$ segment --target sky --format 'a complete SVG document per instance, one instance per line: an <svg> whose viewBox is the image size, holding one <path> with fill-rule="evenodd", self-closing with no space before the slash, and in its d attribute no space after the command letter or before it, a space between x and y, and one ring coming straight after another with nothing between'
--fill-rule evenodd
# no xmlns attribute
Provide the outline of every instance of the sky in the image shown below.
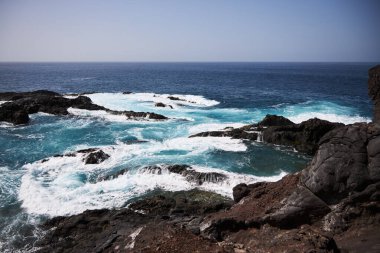
<svg viewBox="0 0 380 253"><path fill-rule="evenodd" d="M0 0L0 62L19 61L148 61L217 61L290 62L294 61L303 62L344 62L349 61L380 62L380 0L216 0L67 0Z"/></svg>

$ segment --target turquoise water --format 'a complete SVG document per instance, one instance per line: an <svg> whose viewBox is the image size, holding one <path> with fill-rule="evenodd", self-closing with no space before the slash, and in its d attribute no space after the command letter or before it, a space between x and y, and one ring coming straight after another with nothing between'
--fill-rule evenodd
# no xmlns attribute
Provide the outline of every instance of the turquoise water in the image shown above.
<svg viewBox="0 0 380 253"><path fill-rule="evenodd" d="M181 190L199 187L231 197L233 186L241 182L250 183L265 180L277 180L287 173L298 171L305 167L310 158L289 148L267 145L260 142L248 142L223 137L187 138L193 134L210 130L219 130L231 125L235 127L260 121L267 113L283 115L297 123L315 117L348 124L360 121L370 121L370 106L366 93L366 64L303 64L144 64L0 64L0 90L22 90L49 89L67 93L85 91L98 91L89 95L93 102L111 109L155 112L170 117L168 121L135 121L102 112L70 109L71 115L61 117L40 113L32 115L30 124L17 127L2 123L0 129L0 245L1 251L31 250L33 243L42 233L37 226L44 218L78 213L88 209L123 207L130 199L157 188L169 190ZM157 175L141 170L145 165L188 164L198 171L216 171L227 175L228 179L221 183L208 183L198 186L178 175L167 173ZM74 157L53 157L57 154L63 154L89 147L99 147L111 157L99 165L84 165L81 154ZM97 182L97 178L127 168L129 172L113 180ZM155 101L171 105L174 109L154 107ZM169 94L180 97L188 102L167 99ZM133 94L121 94L125 90L135 91ZM48 162L40 162L47 157Z"/></svg>

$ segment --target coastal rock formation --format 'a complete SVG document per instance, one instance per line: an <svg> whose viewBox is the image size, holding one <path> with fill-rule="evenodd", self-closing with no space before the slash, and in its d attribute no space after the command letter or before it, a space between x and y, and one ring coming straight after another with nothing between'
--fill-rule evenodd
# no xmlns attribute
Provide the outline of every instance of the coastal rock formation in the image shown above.
<svg viewBox="0 0 380 253"><path fill-rule="evenodd" d="M343 124L337 123L332 123L328 121L322 120L316 118L305 121L299 124L294 123L282 116L271 115L267 115L263 120L256 124L248 125L238 128L226 128L225 130L217 131L202 132L189 137L205 137L209 136L214 137L229 137L237 139L242 139L256 141L256 140L278 145L292 146L298 151L303 152L310 155L314 154L318 147L319 140L328 132L335 128L343 126Z"/></svg>
<svg viewBox="0 0 380 253"><path fill-rule="evenodd" d="M97 150L99 151L92 152L87 155L84 159L85 164L98 164L109 158L110 156L101 150Z"/></svg>
<svg viewBox="0 0 380 253"><path fill-rule="evenodd" d="M150 196L132 203L126 208L119 210L93 210L69 217L58 217L46 222L44 226L47 230L55 226L36 246L41 248L36 252L190 252L221 252L222 248L216 244L197 236L191 231L207 213L220 210L231 206L231 201L217 194L198 190L170 192L158 192L155 196Z"/></svg>
<svg viewBox="0 0 380 253"><path fill-rule="evenodd" d="M377 65L369 70L369 83L368 81L369 87L369 95L373 101L374 105L374 120L372 120L376 123L380 123L380 65Z"/></svg>
<svg viewBox="0 0 380 253"><path fill-rule="evenodd" d="M101 163L110 157L108 154L107 154L102 150L98 148L87 148L89 149L84 149L69 153L63 154L59 154L52 156L55 157L74 157L78 155L79 154L86 154L83 158L84 163L87 164L97 164ZM49 158L44 158L46 159L41 160L41 163L45 163L45 162L49 161Z"/></svg>
<svg viewBox="0 0 380 253"><path fill-rule="evenodd" d="M251 131L253 127L262 132L269 135L268 142L295 146L306 152L315 153L312 162L301 172L287 175L277 182L260 182L253 184L239 184L233 188L234 203L216 194L197 190L185 192L155 192L129 203L127 207L120 210L107 210L89 211L69 217L54 218L45 224L47 229L54 227L38 244L41 252L224 252L232 253L255 252L314 252L318 253L359 252L379 252L380 242L380 125L376 123L358 123L345 126L316 119L296 124L290 122L284 119L268 116L267 120L260 124L246 126L245 131ZM145 167L148 173L175 173L191 178L209 178L204 173L196 171L185 165ZM379 89L369 91L374 99L380 97ZM218 178L217 174L210 179Z"/></svg>
<svg viewBox="0 0 380 253"><path fill-rule="evenodd" d="M73 108L89 110L102 110L115 115L123 115L129 118L137 118L161 120L168 118L165 116L153 113L126 111L118 111L110 110L104 107L92 103L91 99L85 96L79 96L73 99L66 98L57 93L49 91L42 90L40 91L17 93L12 92L0 93L0 100L10 101L0 105L0 121L4 121L15 124L25 124L29 122L29 114L41 112L57 115L68 115L69 113L67 109L71 107Z"/></svg>
<svg viewBox="0 0 380 253"><path fill-rule="evenodd" d="M191 168L191 166L185 165L170 165L168 166L150 166L142 168L142 171L151 173L156 174L162 174L164 170L165 171L172 173L180 174L181 175L185 177L188 181L198 183L196 184L201 185L205 182L208 182L215 183L223 181L227 178L227 176L223 174L215 172L198 172Z"/></svg>
<svg viewBox="0 0 380 253"><path fill-rule="evenodd" d="M337 123L331 123L331 122L314 118L315 119L310 119L299 124L295 124L279 126L272 126L268 127L263 130L263 142L270 143L280 145L292 146L298 151L313 155L316 151L318 147L319 140L328 132L338 127L343 126L343 124Z"/></svg>
<svg viewBox="0 0 380 253"><path fill-rule="evenodd" d="M296 124L294 123L288 119L282 116L273 115L267 114L264 119L257 124L256 126L266 127L273 126L287 126Z"/></svg>

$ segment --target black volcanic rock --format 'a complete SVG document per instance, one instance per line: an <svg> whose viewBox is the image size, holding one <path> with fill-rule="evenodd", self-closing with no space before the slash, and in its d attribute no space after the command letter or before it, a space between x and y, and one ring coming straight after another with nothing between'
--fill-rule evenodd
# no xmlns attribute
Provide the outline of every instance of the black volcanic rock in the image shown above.
<svg viewBox="0 0 380 253"><path fill-rule="evenodd" d="M227 177L227 176L223 174L215 172L198 172L191 168L191 166L185 165L171 165L167 166L150 166L142 168L143 171L146 171L155 174L162 174L163 169L169 171L167 172L179 174L185 177L188 181L197 183L197 184L201 185L205 182L209 182L214 183L221 182L228 178Z"/></svg>
<svg viewBox="0 0 380 253"><path fill-rule="evenodd" d="M97 150L99 151L92 152L90 153L84 158L85 164L98 164L104 161L110 157L110 156L103 151L101 150Z"/></svg>
<svg viewBox="0 0 380 253"><path fill-rule="evenodd" d="M227 208L231 205L231 200L217 194L194 189L190 191L168 192L161 192L131 203L128 208L117 210L89 210L77 215L66 217L56 217L46 222L43 226L49 232L35 245L40 248L36 252L120 252L144 252L201 252L205 253L212 252L221 252L222 248L211 242L194 235L197 231L189 232L195 229L205 214ZM188 246L183 247L184 243Z"/></svg>
<svg viewBox="0 0 380 253"><path fill-rule="evenodd" d="M252 132L250 129L250 125L240 128L228 128L224 130L203 132L199 133L189 136L189 138L196 137L230 137L234 139L243 139L247 140L256 141L258 137L258 132L253 130Z"/></svg>
<svg viewBox="0 0 380 253"><path fill-rule="evenodd" d="M73 99L66 98L59 94L54 92L41 90L41 91L17 93L12 92L0 93L0 99L2 100L11 101L0 105L0 121L4 121L16 124L23 124L28 123L29 119L28 114L34 114L32 113L42 112L57 115L69 115L67 109L71 107L79 109L92 110L102 110L115 115L122 115L130 119L145 119L164 120L168 118L160 114L145 112L123 111L115 111L92 103L91 99L85 96L79 96Z"/></svg>
<svg viewBox="0 0 380 253"><path fill-rule="evenodd" d="M283 126L294 125L294 123L288 119L282 116L273 115L267 114L263 120L256 124L259 126Z"/></svg>
<svg viewBox="0 0 380 253"><path fill-rule="evenodd" d="M168 107L172 109L174 108L170 105L167 105L163 103L159 102L157 103L155 103L155 107Z"/></svg>
<svg viewBox="0 0 380 253"><path fill-rule="evenodd" d="M279 145L292 146L298 151L313 155L317 149L319 140L328 132L338 127L343 126L343 124L338 123L334 123L316 118L305 121L299 124L296 124L281 116L271 115L267 115L262 121L256 124L248 125L238 128L228 128L224 130L203 132L189 136L192 137L229 137L237 139L242 139L254 141L258 140L273 144Z"/></svg>
<svg viewBox="0 0 380 253"><path fill-rule="evenodd" d="M292 146L297 150L308 154L313 155L318 148L318 144L320 139L328 132L338 127L344 126L343 124L337 123L331 123L331 122L314 118L315 119L310 119L299 124L286 125L282 126L274 126L268 127L263 130L263 138L264 142L269 143L280 145Z"/></svg>
<svg viewBox="0 0 380 253"><path fill-rule="evenodd" d="M330 132L323 137L320 142L320 146L309 167L303 171L303 177L302 181L309 189L326 202L330 204L335 204L350 194L354 192L363 190L368 184L376 182L380 180L380 149L378 145L380 142L380 127L373 124L359 123L347 126L336 129Z"/></svg>
<svg viewBox="0 0 380 253"><path fill-rule="evenodd" d="M372 120L376 123L380 123L380 65L377 65L369 70L369 79L368 83L369 93L370 98L373 100L374 106L374 120Z"/></svg>
<svg viewBox="0 0 380 253"><path fill-rule="evenodd" d="M222 196L218 194L197 189L186 191L182 191L170 192L166 191L162 192L158 192L152 196L148 196L134 202L129 205L128 208L138 211L142 211L146 214L163 216L164 215L178 214L185 215L202 215L224 209L229 208L232 204L231 199Z"/></svg>

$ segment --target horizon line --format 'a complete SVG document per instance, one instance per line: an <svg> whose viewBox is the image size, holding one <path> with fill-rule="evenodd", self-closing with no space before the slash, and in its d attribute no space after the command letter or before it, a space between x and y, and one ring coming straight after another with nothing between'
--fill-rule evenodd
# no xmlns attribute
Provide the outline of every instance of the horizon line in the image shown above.
<svg viewBox="0 0 380 253"><path fill-rule="evenodd" d="M0 64L9 63L7 64L18 63L379 63L380 65L380 60L378 61L1 61L0 59Z"/></svg>

